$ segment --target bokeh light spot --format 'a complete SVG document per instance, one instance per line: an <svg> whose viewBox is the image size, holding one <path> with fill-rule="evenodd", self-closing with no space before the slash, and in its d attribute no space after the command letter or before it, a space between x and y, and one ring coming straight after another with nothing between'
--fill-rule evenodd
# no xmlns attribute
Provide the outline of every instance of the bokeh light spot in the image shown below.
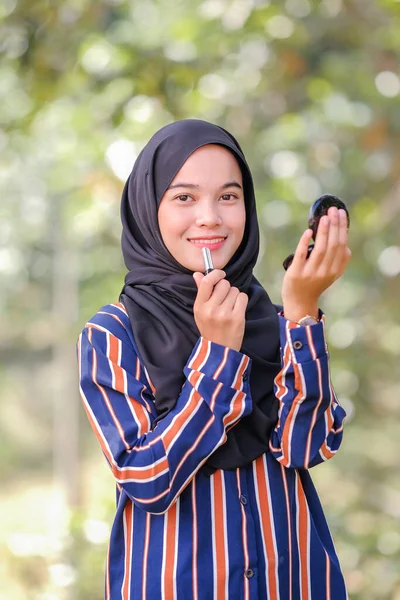
<svg viewBox="0 0 400 600"><path fill-rule="evenodd" d="M175 40L167 43L164 47L164 55L169 59L176 62L185 62L194 60L197 56L197 50L195 46L192 42L185 40Z"/></svg>
<svg viewBox="0 0 400 600"><path fill-rule="evenodd" d="M270 170L273 176L284 179L294 177L301 169L301 164L299 156L295 152L289 151L281 151L276 153L266 161L266 165Z"/></svg>
<svg viewBox="0 0 400 600"><path fill-rule="evenodd" d="M111 58L111 49L108 43L104 41L97 41L90 46L84 53L81 59L82 64L86 71L90 73L100 73L107 67L110 62Z"/></svg>
<svg viewBox="0 0 400 600"><path fill-rule="evenodd" d="M228 84L224 78L217 74L212 73L203 76L199 82L199 89L202 94L207 98L212 99L222 99L228 90Z"/></svg>
<svg viewBox="0 0 400 600"><path fill-rule="evenodd" d="M52 580L57 587L67 587L73 584L76 578L75 570L72 566L68 564L58 563L49 566L49 572Z"/></svg>
<svg viewBox="0 0 400 600"><path fill-rule="evenodd" d="M301 18L305 17L309 15L311 11L311 6L309 0L286 0L285 7L288 13L297 18Z"/></svg>
<svg viewBox="0 0 400 600"><path fill-rule="evenodd" d="M114 173L120 180L125 181L129 175L132 169L132 167L137 157L137 153L133 142L121 139L110 144L106 151L106 160Z"/></svg>
<svg viewBox="0 0 400 600"><path fill-rule="evenodd" d="M381 272L385 275L389 277L393 277L397 276L400 272L400 246L391 246L384 249L380 254L378 258L378 266Z"/></svg>
<svg viewBox="0 0 400 600"><path fill-rule="evenodd" d="M269 19L266 25L266 30L273 38L282 39L287 39L293 34L295 27L293 20L288 17L284 15L275 15Z"/></svg>
<svg viewBox="0 0 400 600"><path fill-rule="evenodd" d="M378 549L382 554L389 555L394 554L400 550L400 536L399 532L395 531L388 531L381 534L378 539L377 544Z"/></svg>
<svg viewBox="0 0 400 600"><path fill-rule="evenodd" d="M357 330L356 323L351 319L341 319L336 321L331 324L328 330L328 337L329 343L338 348L343 349L348 347L355 341L357 334Z"/></svg>
<svg viewBox="0 0 400 600"><path fill-rule="evenodd" d="M299 201L305 204L310 205L322 194L322 189L319 181L314 177L310 175L303 175L297 178L296 178L293 186L295 191L296 196Z"/></svg>
<svg viewBox="0 0 400 600"><path fill-rule="evenodd" d="M376 88L380 94L389 98L392 98L396 96L400 93L400 80L399 76L395 73L390 71L382 71L376 76L375 80Z"/></svg>
<svg viewBox="0 0 400 600"><path fill-rule="evenodd" d="M86 520L83 526L84 535L88 541L94 544L101 544L106 542L108 538L110 533L110 529L107 523L103 521L95 520Z"/></svg>
<svg viewBox="0 0 400 600"><path fill-rule="evenodd" d="M282 227L288 224L291 220L291 213L290 208L287 203L278 200L274 200L266 203L262 210L262 214L263 220L267 227L274 229Z"/></svg>

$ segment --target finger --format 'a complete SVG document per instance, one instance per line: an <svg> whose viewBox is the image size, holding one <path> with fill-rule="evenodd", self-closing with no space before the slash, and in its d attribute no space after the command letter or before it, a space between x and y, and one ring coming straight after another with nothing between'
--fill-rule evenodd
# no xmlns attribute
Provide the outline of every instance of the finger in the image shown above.
<svg viewBox="0 0 400 600"><path fill-rule="evenodd" d="M349 247L346 247L345 249L343 263L342 271L341 275L344 272L347 267L347 266L351 259L352 253L352 252Z"/></svg>
<svg viewBox="0 0 400 600"><path fill-rule="evenodd" d="M207 302L210 298L213 292L215 285L226 276L225 272L219 269L215 269L203 277L198 287L198 291L196 299L196 303L203 303Z"/></svg>
<svg viewBox="0 0 400 600"><path fill-rule="evenodd" d="M232 311L235 305L237 298L240 294L240 290L236 287L231 287L228 294L222 304L223 308L227 310L228 312Z"/></svg>
<svg viewBox="0 0 400 600"><path fill-rule="evenodd" d="M226 279L221 279L214 287L212 294L208 302L214 306L218 306L224 303L229 293L230 293L231 287L229 283Z"/></svg>
<svg viewBox="0 0 400 600"><path fill-rule="evenodd" d="M240 292L236 299L236 301L232 311L234 315L240 316L244 315L247 307L248 301L248 296L244 292Z"/></svg>
<svg viewBox="0 0 400 600"><path fill-rule="evenodd" d="M314 271L318 268L322 261L325 255L327 246L329 231L329 218L326 214L320 218L317 234L315 240L314 248L312 252L310 257L307 262L309 268Z"/></svg>
<svg viewBox="0 0 400 600"><path fill-rule="evenodd" d="M335 272L344 270L346 263L350 257L347 253L348 248L347 247L348 234L347 225L347 216L344 210L340 208L339 212L339 216L338 243L334 258L331 265L331 269Z"/></svg>
<svg viewBox="0 0 400 600"><path fill-rule="evenodd" d="M303 267L306 260L308 248L310 242L312 238L313 233L311 229L307 229L302 235L300 239L294 254L294 258L293 259L292 264L289 268L297 269Z"/></svg>
<svg viewBox="0 0 400 600"><path fill-rule="evenodd" d="M339 248L339 213L337 207L330 207L328 211L329 223L328 237L326 250L325 255L323 259L323 265L327 270L330 269L334 261L341 262L342 256L342 252L345 248Z"/></svg>
<svg viewBox="0 0 400 600"><path fill-rule="evenodd" d="M193 275L193 277L195 281L197 288L199 288L200 283L204 277L204 274L200 272L194 272Z"/></svg>
<svg viewBox="0 0 400 600"><path fill-rule="evenodd" d="M336 277L337 278L339 278L345 271L351 258L352 253L350 249L351 248L346 247L343 259L341 265L338 266L338 273Z"/></svg>
<svg viewBox="0 0 400 600"><path fill-rule="evenodd" d="M347 245L348 235L348 230L347 215L345 210L340 208L339 213L339 236L340 242L344 244L345 245Z"/></svg>

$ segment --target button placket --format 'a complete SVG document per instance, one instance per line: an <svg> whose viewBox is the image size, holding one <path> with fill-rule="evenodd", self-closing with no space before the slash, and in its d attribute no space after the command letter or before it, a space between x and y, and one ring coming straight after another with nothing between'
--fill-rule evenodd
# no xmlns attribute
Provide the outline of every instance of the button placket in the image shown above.
<svg viewBox="0 0 400 600"><path fill-rule="evenodd" d="M240 478L240 487L238 497L241 507L242 514L247 526L247 560L244 565L243 574L252 590L252 594L258 598L258 556L256 527L253 515L253 507L251 487L253 480L252 466L241 469Z"/></svg>

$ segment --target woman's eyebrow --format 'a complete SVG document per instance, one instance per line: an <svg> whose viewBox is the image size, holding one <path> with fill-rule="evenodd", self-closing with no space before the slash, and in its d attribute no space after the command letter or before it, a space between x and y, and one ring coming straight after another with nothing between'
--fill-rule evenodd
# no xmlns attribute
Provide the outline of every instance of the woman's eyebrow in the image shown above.
<svg viewBox="0 0 400 600"><path fill-rule="evenodd" d="M178 183L170 184L168 188L168 190L176 188L186 188L193 189L201 187L197 184L194 184L182 182L176 182ZM220 189L225 189L231 187L236 187L242 190L242 186L236 181L231 181L222 185Z"/></svg>
<svg viewBox="0 0 400 600"><path fill-rule="evenodd" d="M185 183L177 182L179 183L172 184L171 183L167 189L182 188L188 188L192 189L200 187L196 184Z"/></svg>
<svg viewBox="0 0 400 600"><path fill-rule="evenodd" d="M236 180L225 183L221 188L222 189L223 189L231 187L236 187L240 189L242 189L242 185L240 185Z"/></svg>

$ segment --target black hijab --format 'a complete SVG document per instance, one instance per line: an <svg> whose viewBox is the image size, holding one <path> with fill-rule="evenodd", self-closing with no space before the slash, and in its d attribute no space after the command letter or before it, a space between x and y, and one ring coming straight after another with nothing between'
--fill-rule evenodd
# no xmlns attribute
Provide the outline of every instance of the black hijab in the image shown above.
<svg viewBox="0 0 400 600"><path fill-rule="evenodd" d="M244 237L239 249L224 268L227 280L249 296L244 337L241 351L252 359L250 386L254 410L227 433L227 441L210 456L206 463L206 472L210 473L219 468L229 470L246 465L268 450L270 433L277 421L278 402L274 393L273 381L280 369L279 328L277 313L266 292L253 275L259 248L259 233L252 176L241 149L234 137L222 128L204 121L191 119L176 122L164 127L154 135L138 156L123 192L121 210L122 225L122 251L128 271L120 298L128 312L139 353L156 389L155 404L159 419L164 418L175 405L185 379L183 369L200 335L193 317L193 306L196 296L197 288L191 272L175 260L164 245L158 224L158 208L163 195L171 182L189 156L197 149L208 144L219 144L231 151L237 160L242 172L246 210L246 223Z"/></svg>

